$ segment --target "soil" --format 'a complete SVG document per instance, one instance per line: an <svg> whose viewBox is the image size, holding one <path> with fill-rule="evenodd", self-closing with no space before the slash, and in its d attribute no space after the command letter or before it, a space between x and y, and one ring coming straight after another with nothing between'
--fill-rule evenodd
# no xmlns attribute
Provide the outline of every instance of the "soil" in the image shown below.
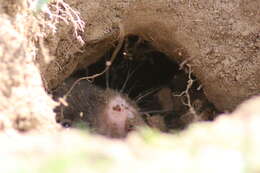
<svg viewBox="0 0 260 173"><path fill-rule="evenodd" d="M166 112L159 114L165 118L165 125L172 127L177 127L176 122L181 120L183 115L187 116L189 120L194 119L189 116L190 111L193 115L203 113L197 119L213 120L217 112L224 112L232 110L241 102L251 96L258 94L260 85L258 77L259 65L259 3L253 0L239 3L233 1L217 3L213 1L206 3L202 0L194 2L156 1L110 1L98 0L94 2L88 2L81 0L65 2L49 3L49 11L43 10L42 14L38 15L39 20L35 20L34 15L27 18L17 18L16 14L22 13L26 15L26 3L13 4L3 3L2 8L2 18L4 25L3 31L2 35L6 35L5 46L11 55L5 55L6 61L10 61L8 57L31 57L17 61L19 66L28 69L27 64L32 69L29 73L19 69L18 74L23 74L29 79L36 78L40 99L50 100L46 102L47 118L54 124L52 110L54 105L44 90L50 91L59 85L66 78L78 70L85 70L103 58L108 60L117 44L118 38L125 41L117 57L118 61L127 61L132 63L132 68L141 63L145 64L134 78L138 78L139 82L152 76L157 76L157 81L148 81L141 83L142 87L135 87L129 96L132 98L140 96L145 90L160 87L168 88L173 94L164 94L169 103L164 103L160 97L161 89L151 95L138 104L146 111L172 109L178 114L169 116ZM4 73L6 84L2 90L3 98L9 97L12 86L17 86L25 87L23 81L15 81L21 78L15 76L16 66L12 64L7 68L5 63L2 69L8 69ZM117 76L120 82L124 84L124 76L120 74L123 68L115 63L111 69L113 76ZM13 39L8 37L7 29L18 33L14 42L20 42L21 47L16 47L8 41ZM23 118L29 114L25 111L24 115L18 118L33 123L38 122L33 118ZM34 109L37 105L34 100L34 96L27 98ZM126 89L130 90L135 83L131 79ZM102 66L91 72L93 74L102 71ZM28 129L16 124L15 128ZM204 109L195 108L197 103ZM16 49L20 51L17 55L13 55ZM36 70L40 69L41 79ZM34 59L39 64L35 68ZM180 123L182 128L188 123ZM15 22L14 27L8 20ZM36 86L29 82L27 86ZM35 125L26 125L30 129ZM159 64L154 68L152 63ZM66 25L70 21L74 25ZM20 98L28 97L29 93ZM38 112L37 109L28 112ZM193 86L188 86L191 81ZM9 78L10 69L12 75ZM18 116L14 116L14 121Z"/></svg>
<svg viewBox="0 0 260 173"><path fill-rule="evenodd" d="M63 28L57 33L59 40L55 40L55 43L48 39L49 47L56 49L50 53L56 56L56 63L50 64L44 74L48 88L52 88L78 68L85 67L94 62L103 55L109 48L113 47L112 40L116 40L119 32L125 35L133 34L138 36L147 41L159 51L164 53L174 61L191 65L193 74L199 79L202 84L207 98L221 111L229 111L233 109L240 103L251 96L258 94L260 86L258 76L260 56L259 49L259 4L256 0L219 2L202 0L194 2L186 1L151 1L147 0L135 1L110 1L98 0L94 2L87 2L83 0L68 1L71 6L79 11L83 20L86 24L86 31L80 34L86 44L81 46L75 42L68 33L72 32L72 28L67 26ZM63 68L59 71L57 64ZM75 44L78 49L74 50Z"/></svg>
<svg viewBox="0 0 260 173"><path fill-rule="evenodd" d="M251 97L259 94L260 88L260 3L256 0L231 0L227 1L201 0L194 1L164 0L157 1L143 0L89 0L51 1L46 8L39 9L31 0L10 1L0 0L0 123L1 155L8 159L1 161L1 167L13 168L13 163L22 160L21 165L31 165L32 170L42 167L37 164L31 164L50 157L55 157L57 153L67 153L68 148L75 150L79 147L88 153L87 158L91 157L88 165L92 165L100 156L98 151L110 156L119 160L117 167L113 167L112 172L127 165L133 166L131 170L140 167L139 156L144 156L142 162L154 171L173 167L179 170L181 165L190 170L213 167L217 170L226 167L226 160L234 160L235 166L244 165L241 169L252 168L249 172L259 171L259 134L259 96L240 105L239 104ZM145 130L131 134L124 142L91 135L81 136L82 131L66 130L56 123L54 109L59 104L52 99L50 92L75 72L83 72L87 75L97 74L109 66L110 88L123 89L130 98L136 102L144 115L145 122L150 126L168 134ZM94 79L95 85L106 87L105 73ZM189 161L196 159L200 165L194 168ZM205 162L205 153L213 157ZM182 134L174 131L188 128ZM176 163L181 160L181 164L168 164L169 160ZM133 69L137 69L133 76L129 75ZM159 163L150 159L155 155ZM84 135L88 134L88 130L84 129ZM30 155L30 164L26 160ZM95 153L93 158L89 153ZM200 123L193 122L204 121Z"/></svg>

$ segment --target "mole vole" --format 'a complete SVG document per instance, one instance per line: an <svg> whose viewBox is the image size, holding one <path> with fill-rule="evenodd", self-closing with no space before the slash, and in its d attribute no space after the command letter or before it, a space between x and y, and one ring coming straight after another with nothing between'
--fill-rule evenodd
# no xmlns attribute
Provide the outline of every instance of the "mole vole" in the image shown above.
<svg viewBox="0 0 260 173"><path fill-rule="evenodd" d="M57 118L62 120L62 119L66 120L75 121L78 119L80 119L87 123L91 129L93 129L98 133L110 137L120 138L126 136L128 132L137 126L144 125L144 121L139 113L139 108L133 101L129 99L127 95L120 93L115 90L109 89L103 89L91 83L87 80L80 80L74 87L68 95L65 101L69 104L67 106L61 105L55 108L55 112L57 113ZM70 77L64 81L62 85L53 92L54 98L59 99L57 98L62 97L66 94L77 79L78 78Z"/></svg>

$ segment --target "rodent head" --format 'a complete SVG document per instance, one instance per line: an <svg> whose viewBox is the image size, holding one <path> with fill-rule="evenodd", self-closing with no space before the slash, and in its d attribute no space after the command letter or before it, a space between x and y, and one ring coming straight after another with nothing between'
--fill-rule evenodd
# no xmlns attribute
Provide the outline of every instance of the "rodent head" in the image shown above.
<svg viewBox="0 0 260 173"><path fill-rule="evenodd" d="M101 115L103 116L98 121L100 129L100 133L105 135L111 137L121 138L126 136L129 131L130 131L137 126L144 125L144 122L140 115L138 110L139 110L135 103L132 102L128 97L121 94L119 94L115 91L110 90L108 94L115 94L107 100L107 103L105 108Z"/></svg>

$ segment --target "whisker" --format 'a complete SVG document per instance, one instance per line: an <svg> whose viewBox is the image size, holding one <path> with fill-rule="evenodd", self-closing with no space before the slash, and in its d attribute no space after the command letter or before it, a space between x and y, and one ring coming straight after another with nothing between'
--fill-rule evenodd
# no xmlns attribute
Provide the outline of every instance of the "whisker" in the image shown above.
<svg viewBox="0 0 260 173"><path fill-rule="evenodd" d="M143 114L148 114L161 113L167 113L174 112L174 110L152 110L150 111L142 111L138 113Z"/></svg>
<svg viewBox="0 0 260 173"><path fill-rule="evenodd" d="M119 81L122 81L121 78L123 74L120 74L116 77L114 74L115 73L116 73L122 69L128 69L127 72L127 76L129 73L129 63L128 61L124 62L126 61L121 61L120 63L119 61L119 65L118 63L116 68L118 69L114 69L113 75L112 78L113 76L113 83L118 84L114 87L112 88L117 89L117 91L121 93L121 87L122 89L121 85L121 82Z"/></svg>
<svg viewBox="0 0 260 173"><path fill-rule="evenodd" d="M127 77L123 85L120 90L120 92L121 94L124 90L128 81L131 76L130 75L130 68L129 70L128 68Z"/></svg>
<svg viewBox="0 0 260 173"><path fill-rule="evenodd" d="M125 91L125 92L128 96L131 95L132 90L137 88L143 85L140 85L140 82L136 81L135 81L128 90Z"/></svg>
<svg viewBox="0 0 260 173"><path fill-rule="evenodd" d="M138 94L140 95L136 97L138 98L133 99L138 103L144 98L157 91L162 88L160 87L157 88L154 88L147 90L144 92L140 94Z"/></svg>
<svg viewBox="0 0 260 173"><path fill-rule="evenodd" d="M110 73L111 63L109 59L109 55L108 52L105 56L105 61L106 69L108 66L108 68L105 73L106 88L107 89L109 89L110 88L109 83L110 77Z"/></svg>
<svg viewBox="0 0 260 173"><path fill-rule="evenodd" d="M122 93L124 91L127 84L129 80L133 75L144 63L141 63L130 73L129 74L130 70L128 70L127 78L126 79L120 91Z"/></svg>
<svg viewBox="0 0 260 173"><path fill-rule="evenodd" d="M108 90L110 86L109 85L109 74L110 70L109 68L106 72L106 87Z"/></svg>

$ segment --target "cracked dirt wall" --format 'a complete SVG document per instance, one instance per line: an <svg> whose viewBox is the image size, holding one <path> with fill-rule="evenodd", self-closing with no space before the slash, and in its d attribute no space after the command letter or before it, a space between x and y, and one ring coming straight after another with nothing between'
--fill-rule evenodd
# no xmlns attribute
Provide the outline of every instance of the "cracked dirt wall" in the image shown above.
<svg viewBox="0 0 260 173"><path fill-rule="evenodd" d="M35 26L37 26L31 17L22 12L22 8L19 4L5 3L0 1L0 47L0 91L0 130L9 129L15 129L19 131L28 131L34 129L41 130L54 129L56 125L53 111L52 110L55 104L47 94L43 87L43 85L39 70L34 62L37 49L34 44L32 37L34 37L33 31ZM20 14L15 14L17 11L11 9L13 8L17 9Z"/></svg>
<svg viewBox="0 0 260 173"><path fill-rule="evenodd" d="M193 71L196 76L202 83L206 94L209 100L221 111L232 110L237 104L251 96L259 93L260 85L259 75L260 61L259 44L260 46L260 17L259 13L260 3L256 0L236 0L216 2L203 0L195 1L164 0L156 1L142 0L138 1L108 0L97 0L93 1L76 0L66 2L79 11L80 15L85 23L85 32L80 34L85 42L84 47L71 38L72 27L62 27L58 32L58 36L52 53L58 58L56 60L63 70L58 70L58 63L52 63L45 74L49 89L55 87L58 83L70 74L75 69L93 63L109 49L117 38L119 31L119 25L123 26L125 35L130 34L136 34L151 42L154 47L170 56L173 59L181 63L185 61L192 66ZM49 44L54 45L51 41L47 40ZM76 43L77 50L74 48ZM56 75L52 73L55 71Z"/></svg>

